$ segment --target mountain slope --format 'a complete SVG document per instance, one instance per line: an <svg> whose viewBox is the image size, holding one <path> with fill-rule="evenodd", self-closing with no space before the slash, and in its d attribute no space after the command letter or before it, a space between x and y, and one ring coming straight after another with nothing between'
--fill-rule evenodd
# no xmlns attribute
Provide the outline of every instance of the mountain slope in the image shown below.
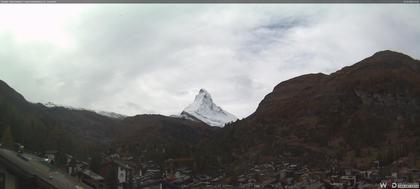
<svg viewBox="0 0 420 189"><path fill-rule="evenodd" d="M203 154L202 149L197 148L197 144L201 143L203 140L207 140L212 136L215 131L221 129L217 127L212 127L200 122L177 118L159 115L136 115L138 116L128 117L123 120L120 128L116 132L117 137L115 141L116 146L120 149L120 154L125 155L130 155L134 157L143 158L161 163L170 158L180 158L191 157L196 159L199 165L206 164L208 163ZM121 148L123 152L121 154Z"/></svg>
<svg viewBox="0 0 420 189"><path fill-rule="evenodd" d="M212 99L210 94L204 89L200 89L199 93L196 96L194 102L185 108L180 115L181 117L192 120L197 121L201 121L211 126L216 126L223 127L227 123L232 122L238 120L234 115L230 113L225 111L214 103Z"/></svg>
<svg viewBox="0 0 420 189"><path fill-rule="evenodd" d="M73 127L68 127L61 121L53 116L44 105L29 102L20 94L4 82L0 80L0 134L7 128L10 128L13 140L13 141L24 145L27 150L31 151L42 152L45 150L58 150L65 153L70 153L81 158L85 158L96 150L96 143L103 138L97 139L88 135L84 135L81 133L87 131L79 131ZM89 152L85 151L89 147Z"/></svg>
<svg viewBox="0 0 420 189"><path fill-rule="evenodd" d="M369 166L374 159L379 159L389 163L399 157L412 153L418 153L420 142L420 62L400 53L389 51L382 51L351 66L346 67L330 75L321 74L310 74L297 77L280 83L262 101L255 112L247 118L234 124L226 126L221 134L215 137L218 145L225 145L225 152L240 161L244 156L253 159L259 159L263 156L269 156L273 157L279 154L290 154L304 162L320 165L332 165L325 160L337 160L340 164L355 167Z"/></svg>
<svg viewBox="0 0 420 189"><path fill-rule="evenodd" d="M132 117L128 117L124 119L121 126L122 128L118 130L121 141L125 141L129 143L138 143L136 144L145 143L151 143L150 145L157 144L152 140L157 140L158 138L175 139L179 141L184 141L187 143L193 144L199 141L199 140L210 132L206 132L214 129L206 125L206 124L199 122L160 115L148 114L146 115L137 115Z"/></svg>

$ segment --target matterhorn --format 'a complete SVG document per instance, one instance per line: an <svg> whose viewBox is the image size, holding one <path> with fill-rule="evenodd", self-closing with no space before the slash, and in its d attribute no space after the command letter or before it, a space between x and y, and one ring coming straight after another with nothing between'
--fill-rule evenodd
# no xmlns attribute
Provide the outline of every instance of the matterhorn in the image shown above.
<svg viewBox="0 0 420 189"><path fill-rule="evenodd" d="M215 126L222 127L227 123L232 122L237 120L238 118L226 111L221 108L214 103L210 94L204 89L200 89L199 93L196 96L194 102L185 108L180 115L180 117L191 120L196 121L200 121L205 123L211 126Z"/></svg>

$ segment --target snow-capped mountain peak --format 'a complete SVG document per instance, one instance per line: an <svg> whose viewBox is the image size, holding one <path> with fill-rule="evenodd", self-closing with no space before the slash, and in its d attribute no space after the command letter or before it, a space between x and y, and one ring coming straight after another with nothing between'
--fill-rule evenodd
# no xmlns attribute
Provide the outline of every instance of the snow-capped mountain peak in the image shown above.
<svg viewBox="0 0 420 189"><path fill-rule="evenodd" d="M110 118L121 119L125 118L126 116L124 115L112 112L103 111L99 110L93 110L81 108L72 107L72 106L59 105L52 102L46 102L48 103L44 103L43 105L48 108L64 108L70 110L80 110L94 112L100 115L105 116Z"/></svg>
<svg viewBox="0 0 420 189"><path fill-rule="evenodd" d="M211 109L218 108L213 102L211 95L204 89L200 89L199 93L195 96L194 102L185 108L184 111L188 110L192 111L196 111L198 109L209 108Z"/></svg>
<svg viewBox="0 0 420 189"><path fill-rule="evenodd" d="M103 111L95 111L97 110L93 111L96 112L96 113L101 115L104 116L117 119L123 119L128 116L121 114L113 112Z"/></svg>
<svg viewBox="0 0 420 189"><path fill-rule="evenodd" d="M49 108L58 107L58 105L57 105L52 102L46 102L48 103L44 103L43 105Z"/></svg>
<svg viewBox="0 0 420 189"><path fill-rule="evenodd" d="M200 89L199 93L195 97L194 102L185 108L182 112L180 116L184 118L197 121L201 121L209 125L223 127L226 123L236 121L237 119L235 116L228 112L227 112L220 107L215 104L209 92L204 89Z"/></svg>

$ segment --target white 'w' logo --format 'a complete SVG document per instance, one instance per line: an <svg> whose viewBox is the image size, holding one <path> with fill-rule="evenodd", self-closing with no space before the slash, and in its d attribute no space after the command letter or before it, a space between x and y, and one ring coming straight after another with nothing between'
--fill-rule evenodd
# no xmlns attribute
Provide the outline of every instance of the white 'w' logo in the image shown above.
<svg viewBox="0 0 420 189"><path fill-rule="evenodd" d="M388 183L380 183L380 188L386 188L387 184Z"/></svg>

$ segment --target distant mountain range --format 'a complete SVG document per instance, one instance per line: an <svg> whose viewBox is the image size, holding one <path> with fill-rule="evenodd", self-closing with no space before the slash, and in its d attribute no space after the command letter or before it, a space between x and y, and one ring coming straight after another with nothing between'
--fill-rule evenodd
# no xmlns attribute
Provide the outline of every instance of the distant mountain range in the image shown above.
<svg viewBox="0 0 420 189"><path fill-rule="evenodd" d="M245 119L239 120L215 104L207 90L200 90L193 103L184 109L178 117L151 115L123 116L78 109L30 103L4 82L0 81L0 133L7 127L11 127L15 141L23 144L32 150L37 151L49 149L56 149L67 153L78 154L82 157L87 156L95 149L99 151L108 148L125 147L126 153L138 155L148 152L150 158L160 159L193 156L202 167L229 165L235 170L246 164L243 162L267 161L279 156L294 159L312 166L322 167L337 164L344 166L361 168L365 167L374 160L381 160L388 163L401 157L420 154L420 61L403 54L391 51L381 51L355 64L328 75L320 73L304 75L279 83L260 103L256 111Z"/></svg>
<svg viewBox="0 0 420 189"><path fill-rule="evenodd" d="M8 126L11 128L14 141L20 143L25 146L27 150L41 152L47 150L58 150L64 153L72 154L81 159L93 156L117 145L131 144L147 148L158 147L167 148L168 153L176 150L188 146L192 146L208 136L215 129L202 122L193 121L186 119L176 118L159 115L140 115L131 117L109 112L104 112L59 105L52 103L41 104L28 102L25 98L4 82L0 80L0 137Z"/></svg>
<svg viewBox="0 0 420 189"><path fill-rule="evenodd" d="M237 120L238 118L232 114L224 110L220 107L215 104L209 92L204 89L200 89L193 102L193 103L188 106L182 111L180 115L172 115L171 117L188 119L194 121L202 122L208 125L213 126L223 127L227 123L229 123ZM48 102L43 104L45 106L52 109L57 108L64 108L70 110L75 110L95 112L96 113L110 118L121 119L129 116L120 114L113 112L93 110L62 105L58 105L52 102Z"/></svg>

